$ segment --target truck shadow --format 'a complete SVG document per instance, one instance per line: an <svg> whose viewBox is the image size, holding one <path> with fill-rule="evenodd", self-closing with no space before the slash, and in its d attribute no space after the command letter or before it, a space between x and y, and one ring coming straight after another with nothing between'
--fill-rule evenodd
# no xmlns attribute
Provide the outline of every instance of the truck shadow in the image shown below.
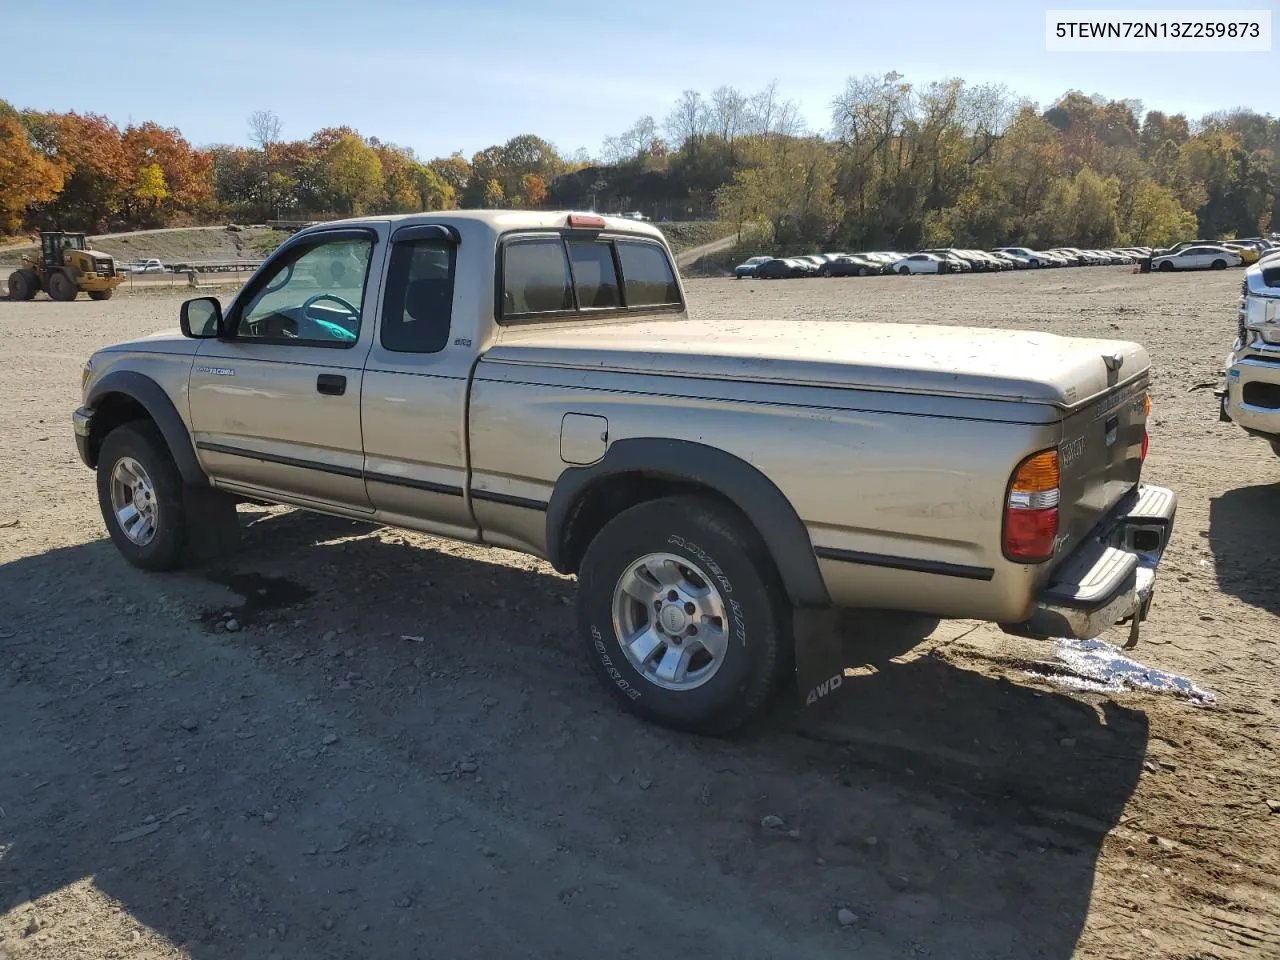
<svg viewBox="0 0 1280 960"><path fill-rule="evenodd" d="M620 713L589 672L568 604L575 585L522 558L525 568L413 546L361 524L288 512L259 515L240 554L213 570L153 577L128 569L104 540L0 566L0 602L13 611L0 636L0 806L0 905L17 940L48 895L87 877L138 921L199 958L236 956L409 958L420 954L597 957L621 914L632 918L628 938L645 957L673 954L694 941L711 956L846 956L855 939L861 956L1072 957L1087 916L1097 859L1140 775L1148 736L1145 715L1096 696L1096 705L962 667L927 651L927 623L856 616L845 625L851 676L834 710L815 723L783 702L745 736L712 741L665 732ZM859 916L854 932L838 928L833 905L847 905ZM716 891L704 907L680 891Z"/></svg>
<svg viewBox="0 0 1280 960"><path fill-rule="evenodd" d="M1275 615L1280 615L1280 596L1275 587L1275 569L1280 563L1280 483L1231 489L1210 501L1209 544L1214 556L1215 570L1219 586L1225 592Z"/></svg>

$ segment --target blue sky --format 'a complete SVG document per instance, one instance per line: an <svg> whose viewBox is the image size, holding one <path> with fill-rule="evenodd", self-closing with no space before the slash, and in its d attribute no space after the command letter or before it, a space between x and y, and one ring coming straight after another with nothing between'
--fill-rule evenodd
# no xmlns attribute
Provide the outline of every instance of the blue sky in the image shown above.
<svg viewBox="0 0 1280 960"><path fill-rule="evenodd" d="M226 0L206 5L136 1L91 16L91 34L50 46L50 14L37 3L7 3L2 22L9 40L0 59L0 96L21 108L102 113L121 124L151 120L180 128L195 145L247 141L246 116L257 108L273 109L281 118L286 139L304 138L320 127L346 124L429 157L460 149L466 154L525 132L539 133L567 153L584 146L595 155L605 135L621 132L646 113L661 121L680 91L729 84L751 93L776 78L781 95L798 101L811 129L827 127L830 101L849 76L898 71L917 84L958 75L970 82L999 82L1045 105L1069 89L1142 100L1147 108L1198 115L1239 105L1280 115L1277 52L1248 54L1051 54L1044 51L1044 10L1107 7L1105 2L1032 4L975 0L784 3L775 0L536 2L493 0L447 3L424 0ZM1112 8L1212 8L1215 4L1129 1ZM1233 9L1270 7L1255 0L1230 0Z"/></svg>

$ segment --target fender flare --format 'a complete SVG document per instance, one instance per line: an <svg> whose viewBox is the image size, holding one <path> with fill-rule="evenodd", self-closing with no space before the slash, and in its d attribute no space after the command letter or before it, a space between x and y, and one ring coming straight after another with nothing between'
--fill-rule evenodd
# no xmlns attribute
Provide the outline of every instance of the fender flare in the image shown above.
<svg viewBox="0 0 1280 960"><path fill-rule="evenodd" d="M208 478L200 465L187 427L170 397L156 381L136 371L120 370L107 373L94 385L86 399L86 406L95 410L103 397L112 394L121 394L129 397L143 407L159 429L184 481L189 485L209 486Z"/></svg>
<svg viewBox="0 0 1280 960"><path fill-rule="evenodd" d="M698 484L718 493L742 511L756 527L771 554L792 603L799 608L819 608L831 605L807 529L790 503L774 483L752 464L720 449L691 441L661 438L633 438L613 442L602 459L587 467L571 467L561 473L546 509L548 560L559 572L570 572L563 536L584 494L601 482L623 474L636 474L651 478Z"/></svg>

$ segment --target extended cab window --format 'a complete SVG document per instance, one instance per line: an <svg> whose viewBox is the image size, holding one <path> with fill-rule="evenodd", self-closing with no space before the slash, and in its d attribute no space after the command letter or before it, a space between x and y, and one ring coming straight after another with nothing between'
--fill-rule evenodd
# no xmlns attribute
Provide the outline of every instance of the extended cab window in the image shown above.
<svg viewBox="0 0 1280 960"><path fill-rule="evenodd" d="M448 344L453 296L455 249L454 244L436 239L419 239L395 243L391 249L382 317L380 339L383 347L395 352L436 353Z"/></svg>
<svg viewBox="0 0 1280 960"><path fill-rule="evenodd" d="M364 292L373 246L369 239L343 239L299 246L289 251L276 263L239 312L235 335L239 339L257 339L280 343L297 343L301 345L350 346L359 338Z"/></svg>
<svg viewBox="0 0 1280 960"><path fill-rule="evenodd" d="M557 312L574 309L568 261L562 241L557 237L517 240L506 245L504 263L504 316Z"/></svg>
<svg viewBox="0 0 1280 960"><path fill-rule="evenodd" d="M562 235L516 236L501 246L502 293L501 322L609 310L681 309L682 305L679 287L670 259L661 244L638 239L573 235Z"/></svg>
<svg viewBox="0 0 1280 960"><path fill-rule="evenodd" d="M667 305L676 305L680 303L679 289L669 259L661 247L653 243L630 241L618 241L617 250L625 282L625 294L628 307Z"/></svg>

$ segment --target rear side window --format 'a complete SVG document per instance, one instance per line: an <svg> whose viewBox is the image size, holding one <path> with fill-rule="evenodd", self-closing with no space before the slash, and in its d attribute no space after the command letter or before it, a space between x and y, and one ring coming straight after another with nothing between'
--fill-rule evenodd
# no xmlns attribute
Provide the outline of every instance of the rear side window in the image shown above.
<svg viewBox="0 0 1280 960"><path fill-rule="evenodd" d="M437 239L420 239L394 243L391 251L381 328L381 344L386 350L410 353L435 353L447 346L451 321L455 254L454 245Z"/></svg>
<svg viewBox="0 0 1280 960"><path fill-rule="evenodd" d="M596 309L617 307L621 305L617 275L610 242L574 241L568 243L573 277L580 309Z"/></svg>
<svg viewBox="0 0 1280 960"><path fill-rule="evenodd" d="M662 248L655 244L636 242L618 241L617 248L625 283L626 302L629 307L656 305L680 304L679 290L670 262Z"/></svg>
<svg viewBox="0 0 1280 960"><path fill-rule="evenodd" d="M675 272L662 244L622 238L574 235L515 236L501 247L502 295L501 322L594 311L679 309L683 306Z"/></svg>
<svg viewBox="0 0 1280 960"><path fill-rule="evenodd" d="M546 313L573 310L574 306L568 262L563 244L558 236L544 239L519 240L506 245L504 264L504 315Z"/></svg>

